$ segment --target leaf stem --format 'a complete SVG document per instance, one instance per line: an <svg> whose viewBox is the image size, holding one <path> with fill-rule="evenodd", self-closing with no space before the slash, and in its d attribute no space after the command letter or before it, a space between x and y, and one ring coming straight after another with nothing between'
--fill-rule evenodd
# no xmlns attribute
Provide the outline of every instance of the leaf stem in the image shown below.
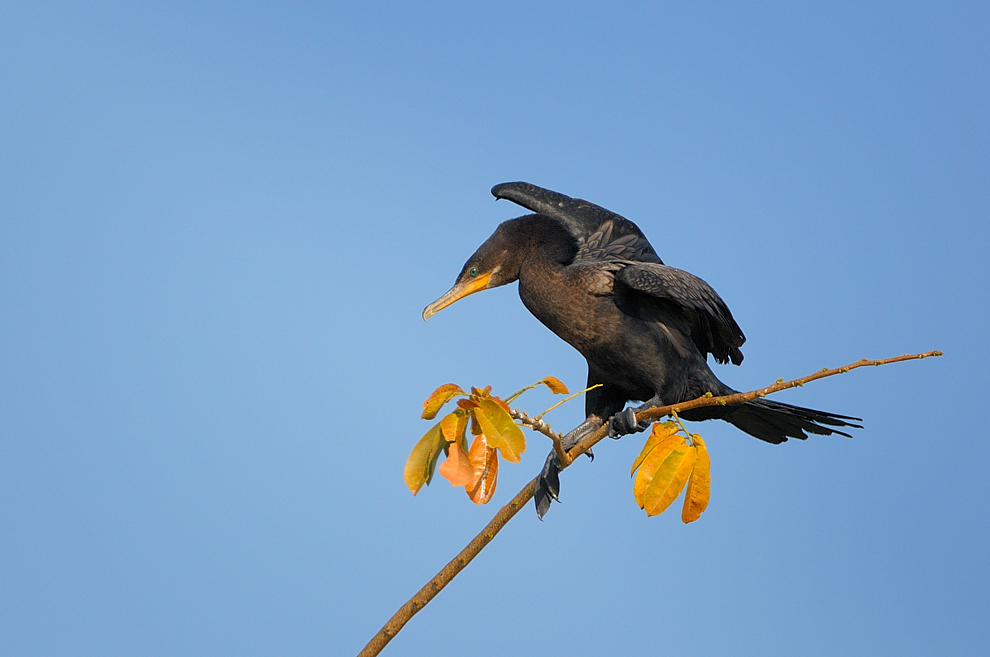
<svg viewBox="0 0 990 657"><path fill-rule="evenodd" d="M599 383L583 390L572 394L548 408L533 419L540 420L545 415L556 408L578 396L579 396L603 385Z"/></svg>
<svg viewBox="0 0 990 657"><path fill-rule="evenodd" d="M672 410L671 415L676 423L680 429L684 434L687 440L693 444L691 434L687 429L683 422L678 415L676 410Z"/></svg>
<svg viewBox="0 0 990 657"><path fill-rule="evenodd" d="M539 382L532 384L528 385L517 391L502 401L508 404L510 403L527 391L536 388L539 384Z"/></svg>

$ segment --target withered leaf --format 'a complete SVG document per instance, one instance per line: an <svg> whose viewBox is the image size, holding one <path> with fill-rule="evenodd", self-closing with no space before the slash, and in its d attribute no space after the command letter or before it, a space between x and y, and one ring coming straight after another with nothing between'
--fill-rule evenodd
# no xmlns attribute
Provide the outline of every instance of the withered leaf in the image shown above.
<svg viewBox="0 0 990 657"><path fill-rule="evenodd" d="M568 389L558 378L551 376L547 376L539 382L545 385L555 394L570 394Z"/></svg>
<svg viewBox="0 0 990 657"><path fill-rule="evenodd" d="M469 498L476 504L486 504L494 494L497 482L498 466L498 452L486 444L484 437L479 436L473 441L468 455L473 467L473 483L467 485L465 489Z"/></svg>

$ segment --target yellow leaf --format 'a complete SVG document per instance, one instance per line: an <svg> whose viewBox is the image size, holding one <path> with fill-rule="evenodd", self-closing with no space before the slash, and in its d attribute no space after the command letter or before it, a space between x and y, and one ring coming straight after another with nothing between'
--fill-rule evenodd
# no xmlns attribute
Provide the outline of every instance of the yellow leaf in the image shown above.
<svg viewBox="0 0 990 657"><path fill-rule="evenodd" d="M422 486L429 483L432 478L436 464L446 442L443 437L439 422L428 431L415 445L404 467L404 478L407 485L414 495L418 493Z"/></svg>
<svg viewBox="0 0 990 657"><path fill-rule="evenodd" d="M710 458L705 443L699 435L695 434L691 436L697 455L696 461L687 487L682 515L682 522L689 523L697 520L707 507L710 495Z"/></svg>
<svg viewBox="0 0 990 657"><path fill-rule="evenodd" d="M452 486L463 486L474 485L475 481L474 467L469 458L458 442L454 442L448 446L448 455L444 462L439 466L438 470L439 474L448 480Z"/></svg>
<svg viewBox="0 0 990 657"><path fill-rule="evenodd" d="M474 409L473 415L477 420L489 447L498 449L506 460L513 462L519 462L520 456L525 450L525 438L521 429L500 404L491 399L479 399L478 408Z"/></svg>
<svg viewBox="0 0 990 657"><path fill-rule="evenodd" d="M472 444L468 455L473 467L473 483L466 485L466 492L470 499L477 504L486 504L494 494L497 482L498 466L498 452L486 444L484 437L477 437Z"/></svg>
<svg viewBox="0 0 990 657"><path fill-rule="evenodd" d="M434 391L423 403L423 420L431 420L436 417L441 408L445 404L458 395L466 394L459 385L452 383L445 383Z"/></svg>
<svg viewBox="0 0 990 657"><path fill-rule="evenodd" d="M468 419L468 414L464 411L459 409L441 418L440 424L444 437L447 442L456 442L464 440Z"/></svg>
<svg viewBox="0 0 990 657"><path fill-rule="evenodd" d="M677 433L677 425L672 422L664 422L662 423L655 423L652 428L651 434L644 446L640 454L633 463L630 474L632 475L642 463L643 461L658 444L668 437Z"/></svg>
<svg viewBox="0 0 990 657"><path fill-rule="evenodd" d="M657 470L643 496L643 507L648 516L658 515L668 508L682 491L693 469L697 453L692 446L682 445L672 451Z"/></svg>
<svg viewBox="0 0 990 657"><path fill-rule="evenodd" d="M681 435L674 433L663 436L642 462L634 480L634 497L641 508L645 508L644 494L651 483L658 470L673 450L685 444L685 438Z"/></svg>
<svg viewBox="0 0 990 657"><path fill-rule="evenodd" d="M558 378L551 376L547 376L539 382L545 385L555 394L570 394L568 389Z"/></svg>

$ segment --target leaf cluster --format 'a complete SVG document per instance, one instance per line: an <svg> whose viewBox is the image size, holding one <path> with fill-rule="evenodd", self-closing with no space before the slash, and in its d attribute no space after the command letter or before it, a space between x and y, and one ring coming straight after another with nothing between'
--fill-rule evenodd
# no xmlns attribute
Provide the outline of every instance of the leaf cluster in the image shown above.
<svg viewBox="0 0 990 657"><path fill-rule="evenodd" d="M652 432L641 452L632 465L631 473L634 477L633 497L649 517L664 512L687 486L682 513L682 522L689 523L698 519L707 507L710 494L710 460L705 443L699 434L688 434L682 424L671 422L655 423Z"/></svg>
<svg viewBox="0 0 990 657"><path fill-rule="evenodd" d="M458 397L456 409L446 415L417 442L407 460L404 471L405 482L414 495L431 481L442 453L446 457L438 472L454 486L464 487L469 498L477 504L485 504L491 499L496 487L500 454L508 462L519 462L526 448L525 437L520 427L513 419L507 402L491 394L491 385L481 389L472 387L469 394L455 384L445 384L436 389L423 404L422 419L433 420L445 404ZM508 397L509 402L525 391L542 383L555 393L568 393L567 388L555 377L547 377L538 383L527 387ZM472 438L469 446L468 431Z"/></svg>

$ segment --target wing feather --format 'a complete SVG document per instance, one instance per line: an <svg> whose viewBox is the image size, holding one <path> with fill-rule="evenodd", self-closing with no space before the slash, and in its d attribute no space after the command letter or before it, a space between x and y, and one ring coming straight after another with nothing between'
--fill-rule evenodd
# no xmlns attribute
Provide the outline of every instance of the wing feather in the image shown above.
<svg viewBox="0 0 990 657"><path fill-rule="evenodd" d="M620 258L642 262L661 263L661 260L647 238L635 223L602 207L582 199L574 198L526 182L513 182L496 185L491 192L498 199L507 199L531 211L556 219L576 238L579 244L579 252L576 259L584 260Z"/></svg>
<svg viewBox="0 0 990 657"><path fill-rule="evenodd" d="M685 271L665 266L647 238L635 223L596 204L523 182L513 182L496 185L491 192L498 199L507 199L527 209L558 221L578 241L578 251L571 265L584 268L595 294L612 294L613 280L658 299L669 301L679 305L690 321L692 340L703 354L711 353L718 362L740 364L744 358L739 348L746 339L723 300L705 281Z"/></svg>
<svg viewBox="0 0 990 657"><path fill-rule="evenodd" d="M659 264L629 262L615 273L616 280L631 288L656 298L668 300L680 305L692 319L692 338L702 353L711 353L718 362L740 364L744 357L739 349L745 341L745 337L725 303L713 288L703 280L685 271Z"/></svg>

